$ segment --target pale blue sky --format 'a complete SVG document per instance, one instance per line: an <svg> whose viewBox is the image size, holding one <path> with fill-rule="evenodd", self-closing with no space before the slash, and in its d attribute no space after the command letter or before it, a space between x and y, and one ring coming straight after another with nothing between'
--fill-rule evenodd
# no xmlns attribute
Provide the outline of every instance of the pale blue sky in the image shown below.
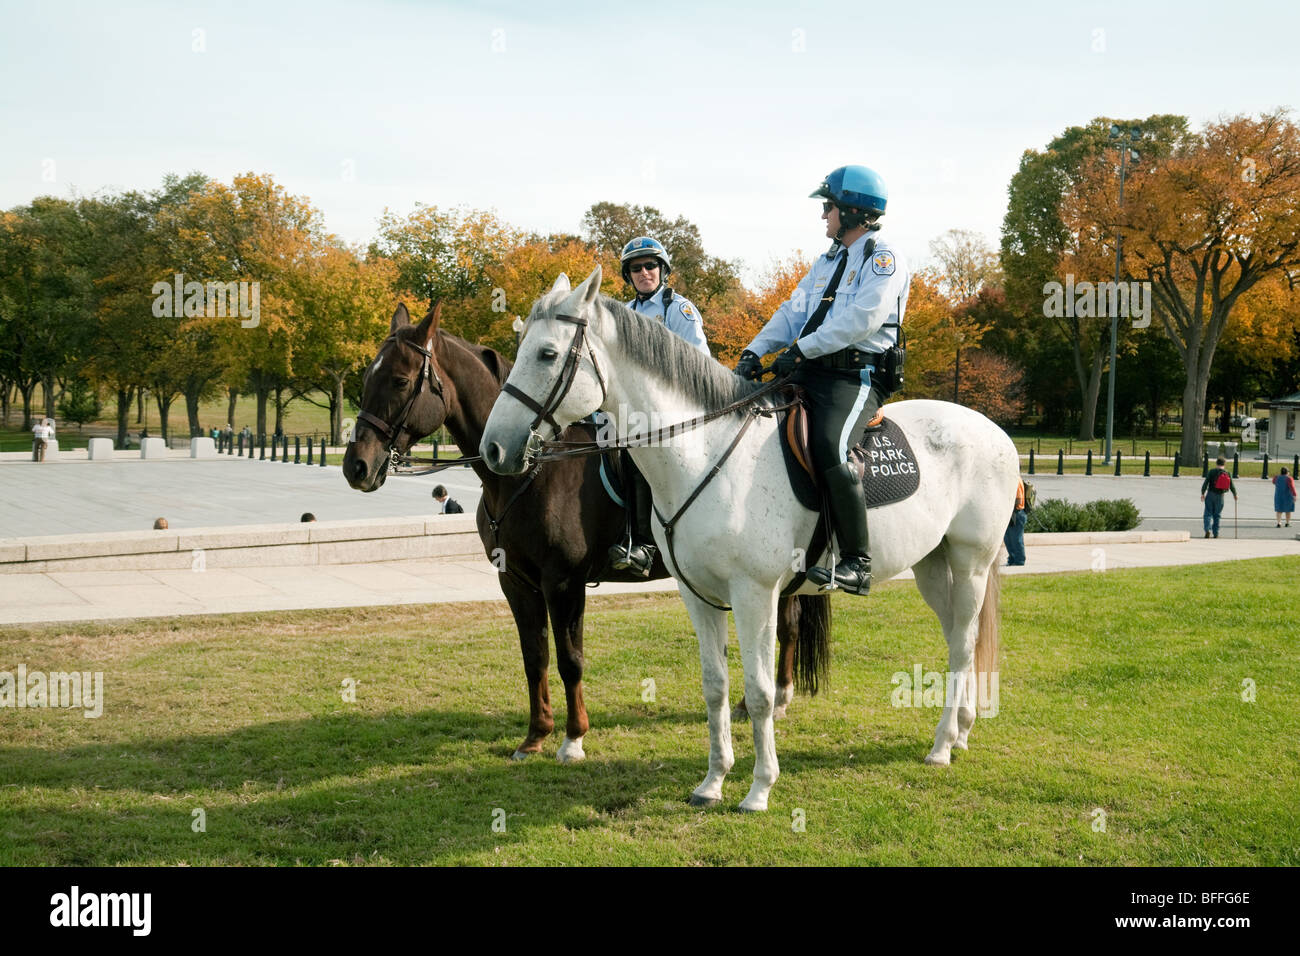
<svg viewBox="0 0 1300 956"><path fill-rule="evenodd" d="M267 172L320 207L330 230L355 243L368 240L385 205L405 213L417 202L492 208L517 227L577 232L583 211L596 200L648 204L698 223L709 252L744 261L749 277L775 256L825 248L819 207L806 197L828 170L845 163L870 164L890 185L889 234L914 260L926 257L930 240L949 228L975 229L996 243L1009 181L1021 152L1097 115L1185 114L1197 125L1218 115L1300 105L1299 4L1274 0L1234 6L1211 2L807 3L425 3L421 2L17 3L0 1L0 208L44 194L155 187L165 173L198 170L224 180L241 171ZM194 52L198 29L206 51Z"/></svg>

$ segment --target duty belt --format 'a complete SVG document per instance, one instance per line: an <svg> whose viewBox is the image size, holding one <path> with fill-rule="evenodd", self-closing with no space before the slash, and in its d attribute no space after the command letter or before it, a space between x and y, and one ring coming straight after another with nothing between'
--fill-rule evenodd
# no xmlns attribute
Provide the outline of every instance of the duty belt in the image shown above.
<svg viewBox="0 0 1300 956"><path fill-rule="evenodd" d="M842 370L859 370L865 368L874 368L877 355L851 348L847 348L824 356L807 359L812 363L833 369Z"/></svg>

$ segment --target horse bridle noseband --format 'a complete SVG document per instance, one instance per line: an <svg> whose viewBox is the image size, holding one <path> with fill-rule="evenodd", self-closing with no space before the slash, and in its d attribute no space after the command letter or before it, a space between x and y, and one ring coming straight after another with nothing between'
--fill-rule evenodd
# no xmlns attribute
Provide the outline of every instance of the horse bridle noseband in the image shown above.
<svg viewBox="0 0 1300 956"><path fill-rule="evenodd" d="M564 366L545 402L539 403L526 393L508 382L502 387L502 393L510 395L536 414L529 427L530 436L526 451L529 458L534 457L541 448L542 440L537 430L543 420L554 428L553 439L560 436L564 428L553 416L575 381L584 345L602 391L601 405L608 395L605 379L594 352L585 338L589 322L585 317L559 314L553 317L576 325L575 335L567 354Z"/></svg>
<svg viewBox="0 0 1300 956"><path fill-rule="evenodd" d="M397 455L395 444L401 431L406 430L414 436L414 432L407 428L406 422L415 403L423 391L424 383L428 380L430 392L438 397L445 404L443 383L437 371L431 348L425 348L394 333L389 339L416 350L423 356L422 365L415 389L392 426L364 409L358 412L358 419L383 438L384 449L388 457L387 462L392 463ZM381 353L387 343L387 339L380 347Z"/></svg>

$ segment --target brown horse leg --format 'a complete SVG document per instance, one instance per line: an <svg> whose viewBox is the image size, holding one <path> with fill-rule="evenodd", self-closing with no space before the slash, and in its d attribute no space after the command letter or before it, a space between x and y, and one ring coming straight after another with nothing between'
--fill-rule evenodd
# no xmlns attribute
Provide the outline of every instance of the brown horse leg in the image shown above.
<svg viewBox="0 0 1300 956"><path fill-rule="evenodd" d="M549 696L548 677L549 654L546 603L542 594L502 573L499 579L513 614L519 636L525 672L529 687L530 715L528 735L511 757L516 760L526 759L530 754L541 752L544 742L551 734L554 724Z"/></svg>
<svg viewBox="0 0 1300 956"><path fill-rule="evenodd" d="M571 578L545 585L556 649L557 665L565 687L567 706L566 735L557 753L557 759L562 763L575 763L585 758L582 742L589 728L582 687L583 661L583 631L586 591L582 578Z"/></svg>
<svg viewBox="0 0 1300 956"><path fill-rule="evenodd" d="M798 634L799 603L797 597L780 597L778 603L777 626L778 647L776 685L773 719L783 719L786 715L788 705L793 698L794 668ZM743 696L732 712L732 721L737 722L749 720L746 703Z"/></svg>

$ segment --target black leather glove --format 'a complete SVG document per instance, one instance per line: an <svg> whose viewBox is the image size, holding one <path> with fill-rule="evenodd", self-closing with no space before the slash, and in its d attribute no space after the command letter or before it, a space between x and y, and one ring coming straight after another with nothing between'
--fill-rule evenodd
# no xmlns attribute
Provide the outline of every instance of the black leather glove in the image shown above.
<svg viewBox="0 0 1300 956"><path fill-rule="evenodd" d="M744 379L755 380L759 378L762 370L760 357L751 351L744 350L735 368L735 373Z"/></svg>
<svg viewBox="0 0 1300 956"><path fill-rule="evenodd" d="M789 375L794 371L798 364L805 360L797 342L777 357L772 366L772 370L778 378L783 378Z"/></svg>

